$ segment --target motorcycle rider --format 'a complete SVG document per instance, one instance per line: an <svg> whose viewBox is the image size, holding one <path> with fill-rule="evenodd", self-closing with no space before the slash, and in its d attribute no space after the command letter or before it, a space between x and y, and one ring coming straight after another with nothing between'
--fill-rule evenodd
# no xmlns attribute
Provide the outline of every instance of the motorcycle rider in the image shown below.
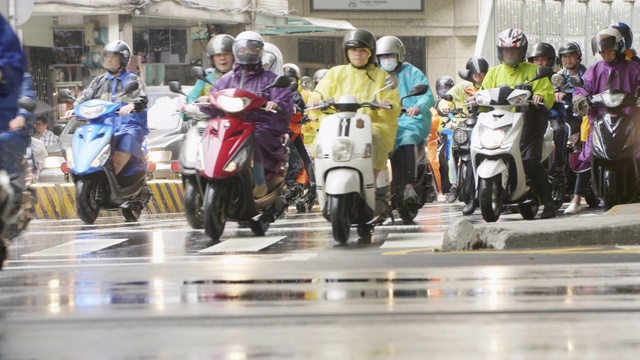
<svg viewBox="0 0 640 360"><path fill-rule="evenodd" d="M359 102L371 101L376 91L384 87L385 79L388 75L386 71L376 66L376 38L371 32L365 29L357 29L349 31L343 38L342 47L348 62L348 65L340 65L332 67L317 85L316 90L310 97L308 107L318 106L321 97L338 99L341 95L354 95ZM387 89L377 94L379 106L386 106L391 105L393 109L381 109L362 108L357 111L371 117L373 142L372 147L372 153L374 173L374 180L376 180L380 171L387 169L388 154L393 150L398 124L397 120L401 111L399 93L396 89ZM321 122L325 114L319 110L311 110L309 116L318 118Z"/></svg>
<svg viewBox="0 0 640 360"><path fill-rule="evenodd" d="M102 52L103 59L102 66L107 72L94 78L91 82L74 101L74 107L92 99L101 99L107 101L125 101L129 103L118 110L120 117L114 122L116 129L114 136L116 149L113 160L114 172L117 176L130 161L141 162L145 161L143 150L144 137L149 133L146 116L125 116L135 112L139 113L145 110L148 102L145 92L145 85L143 81L137 74L126 69L131 57L131 49L124 41L114 40L105 45ZM121 97L124 91L125 85L132 81L138 82L139 86L137 90L130 94ZM73 110L69 109L66 114L67 119L73 116Z"/></svg>
<svg viewBox="0 0 640 360"><path fill-rule="evenodd" d="M550 111L550 124L553 130L554 150L554 165L553 169L555 176L559 176L564 182L565 178L566 143L568 138L566 131L565 112L563 103L556 101ZM528 61L541 67L545 66L554 68L556 64L556 53L555 49L550 43L544 42L539 42L532 47L528 57Z"/></svg>
<svg viewBox="0 0 640 360"><path fill-rule="evenodd" d="M544 101L544 105L530 105L525 115L521 145L522 158L526 176L531 179L544 207L541 218L551 218L557 216L551 192L551 185L548 179L546 169L541 163L543 138L548 125L548 111L553 105L555 99L553 86L547 77L531 83L533 95L532 100L539 103ZM527 54L528 43L526 35L519 29L513 28L504 30L498 35L497 46L498 56L501 64L490 69L484 79L482 87L486 89L496 88L501 85L507 85L514 88L517 83L526 83L535 77L538 66L525 61Z"/></svg>
<svg viewBox="0 0 640 360"><path fill-rule="evenodd" d="M394 186L404 186L402 198L405 205L413 207L418 204L419 199L414 187L416 181L417 147L424 146L431 127L431 114L429 110L434 104L434 98L430 88L424 95L405 98L403 105L407 111L398 118L398 126L393 153L391 157L392 177ZM376 54L380 67L392 75L396 75L399 79L398 89L401 97L407 95L415 84L429 84L428 80L422 71L405 60L406 50L401 40L394 36L385 36L377 40L376 47Z"/></svg>
<svg viewBox="0 0 640 360"><path fill-rule="evenodd" d="M582 57L581 47L575 42L569 42L558 48L558 55L563 67L558 73L564 76L566 85L565 83L563 90L555 93L557 103L563 103L567 107L565 115L566 121L569 125L571 129L571 133L577 133L581 131L582 117L577 115L573 110L572 102L574 87L570 84L569 79L572 76L582 76L587 68L581 63ZM574 195L569 205L564 211L564 215L571 215L576 213L581 210L580 204L582 196L587 195L587 187L590 186L590 170L576 172L576 180L573 193ZM585 140L587 134L581 134L581 139L584 135Z"/></svg>
<svg viewBox="0 0 640 360"><path fill-rule="evenodd" d="M0 214L2 223L0 229L3 233L6 228L5 216L9 211L11 199L10 194L14 192L9 184L9 177L15 171L16 165L24 154L29 143L30 137L27 129L25 138L20 134L25 131L24 124L19 124L18 108L17 101L21 95L20 91L24 76L26 59L20 41L4 16L0 15L0 45L2 49L0 53L0 175L3 179L0 184L3 188L0 192ZM5 240L0 236L0 270L6 257L6 247Z"/></svg>
<svg viewBox="0 0 640 360"><path fill-rule="evenodd" d="M303 178L305 173L309 183L309 192L311 200L315 199L315 178L313 170L313 165L304 144L304 136L302 132L302 125L304 117L305 102L301 90L299 82L300 78L300 71L298 66L292 63L288 63L283 66L283 71L284 75L290 78L298 87L293 93L294 109L290 124L290 133L291 145L293 145L293 150L290 155L289 173L291 173L291 179L287 179L288 182L302 182L303 187L306 183ZM301 172L304 165L305 172Z"/></svg>
<svg viewBox="0 0 640 360"><path fill-rule="evenodd" d="M231 70L234 61L232 49L234 38L226 34L218 34L209 41L206 48L210 60L211 68L205 70L206 77L209 82L213 84L219 78L226 73ZM191 102L197 99L200 102L206 102L210 91L211 85L202 80L197 80L193 87L187 95L187 102Z"/></svg>
<svg viewBox="0 0 640 360"><path fill-rule="evenodd" d="M281 176L281 166L285 159L285 148L282 144L282 136L288 132L293 106L293 96L289 88L271 88L259 94L267 99L265 106L266 111L257 111L245 113L246 118L255 121L256 125L255 132L253 172L254 184L253 194L255 198L264 197L268 192L266 184L266 177ZM261 35L253 31L244 31L235 38L233 46L233 53L235 60L232 70L220 78L212 87L211 92L232 88L238 88L256 93L273 82L278 77L275 73L264 68L262 63L263 51L265 44Z"/></svg>
<svg viewBox="0 0 640 360"><path fill-rule="evenodd" d="M593 54L599 53L602 59L588 68L582 77L585 88L590 90L590 94L597 94L609 89L619 89L633 94L640 85L640 63L625 58L626 44L623 35L617 30L610 27L599 32L593 37L591 42ZM590 108L588 98L589 92L583 88L575 88L573 98L574 111L580 116L587 115L590 126L592 126L596 117L607 110L600 108ZM589 161L591 157L592 141L592 133L587 138L579 158L582 161ZM636 108L630 107L625 109L625 113L638 112ZM640 105L640 99L637 104Z"/></svg>
<svg viewBox="0 0 640 360"><path fill-rule="evenodd" d="M309 117L309 121L302 126L302 130L304 138L304 143L310 154L310 149L315 140L317 133L319 125L318 119L316 118ZM328 71L328 69L321 69L314 72L312 77L314 84L314 88L324 76ZM308 103L312 92L309 92L305 100L305 103Z"/></svg>
<svg viewBox="0 0 640 360"><path fill-rule="evenodd" d="M451 155L453 131L452 129L455 124L453 115L444 113L438 110L440 103L444 102L443 96L456 85L452 76L445 75L439 77L436 81L436 91L438 98L434 106L440 116L444 126L440 129L438 139L441 143L441 149L438 155L440 164L438 173L447 175L441 177L441 189L443 193L448 193L448 196L442 201L446 201L449 198L457 199L457 175L455 169L455 161Z"/></svg>
<svg viewBox="0 0 640 360"><path fill-rule="evenodd" d="M451 108L459 108L468 113L469 111L467 104L472 108L479 107L475 103L475 94L482 86L485 76L489 69L489 64L485 58L475 56L468 59L465 67L471 74L473 82L465 81L460 82L450 89L446 94L452 96L452 102L444 101L440 101L438 105L438 110L443 113L449 114ZM463 215L471 215L475 210L475 202L471 201L462 210ZM475 194L475 187L471 191Z"/></svg>

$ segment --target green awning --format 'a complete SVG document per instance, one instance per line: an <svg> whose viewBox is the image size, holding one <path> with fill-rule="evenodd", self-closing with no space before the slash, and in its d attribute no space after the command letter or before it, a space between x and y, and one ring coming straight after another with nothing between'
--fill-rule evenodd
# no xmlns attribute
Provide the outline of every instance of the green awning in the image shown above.
<svg viewBox="0 0 640 360"><path fill-rule="evenodd" d="M255 30L263 35L279 35L300 33L321 32L347 31L355 29L349 22L341 20L326 19L306 17L278 16L273 15L258 14L255 23Z"/></svg>

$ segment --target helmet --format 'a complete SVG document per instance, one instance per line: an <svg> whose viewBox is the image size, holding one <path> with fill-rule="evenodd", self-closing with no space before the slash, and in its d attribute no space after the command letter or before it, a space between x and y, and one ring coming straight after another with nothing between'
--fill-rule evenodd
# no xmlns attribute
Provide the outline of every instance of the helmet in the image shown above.
<svg viewBox="0 0 640 360"><path fill-rule="evenodd" d="M619 31L612 28L607 28L599 32L593 37L591 41L592 49L594 55L599 52L612 49L616 51L620 54L624 53L626 49L624 41L622 35Z"/></svg>
<svg viewBox="0 0 640 360"><path fill-rule="evenodd" d="M502 50L506 48L511 48L520 49L522 57L521 61L524 61L527 54L528 42L526 35L519 29L514 28L502 31L498 36L497 45L498 53L498 57L501 62L503 61L503 54Z"/></svg>
<svg viewBox="0 0 640 360"><path fill-rule="evenodd" d="M288 63L283 66L283 72L285 76L291 77L295 77L299 79L301 76L300 70L298 66L292 63Z"/></svg>
<svg viewBox="0 0 640 360"><path fill-rule="evenodd" d="M565 44L558 49L558 54L560 57L565 54L576 53L578 54L579 60L580 62L582 59L582 54L580 45L576 42L571 41Z"/></svg>
<svg viewBox="0 0 640 360"><path fill-rule="evenodd" d="M376 55L393 54L397 54L398 58L398 62L402 63L404 61L406 53L405 47L400 39L394 36L384 36L377 40L376 45L377 49L376 51Z"/></svg>
<svg viewBox="0 0 640 360"><path fill-rule="evenodd" d="M477 57L476 56L469 58L469 59L466 64L466 69L470 71L472 74L477 73L482 73L486 74L488 72L489 68L489 64L486 59L482 57Z"/></svg>
<svg viewBox="0 0 640 360"><path fill-rule="evenodd" d="M262 62L263 68L270 70L278 75L283 75L283 57L281 52L278 47L271 43L266 42L268 43L264 43L264 47L262 57Z"/></svg>
<svg viewBox="0 0 640 360"><path fill-rule="evenodd" d="M120 65L125 68L128 64L131 56L131 50L129 46L123 41L119 40L115 40L108 43L104 46L102 53L103 57L109 54L116 55L120 55Z"/></svg>
<svg viewBox="0 0 640 360"><path fill-rule="evenodd" d="M445 75L438 78L436 82L436 91L439 97L443 97L455 84L454 79L450 76Z"/></svg>
<svg viewBox="0 0 640 360"><path fill-rule="evenodd" d="M534 45L531 49L528 56L528 61L533 63L533 58L538 57L547 57L547 62L545 66L553 67L555 62L556 56L555 48L549 43L545 42L539 42Z"/></svg>
<svg viewBox="0 0 640 360"><path fill-rule="evenodd" d="M375 63L376 45L376 39L374 35L369 31L365 29L355 29L357 30L352 30L344 36L342 45L345 55L348 59L347 50L351 48L366 48L371 51L371 55L368 60L368 63L371 64Z"/></svg>
<svg viewBox="0 0 640 360"><path fill-rule="evenodd" d="M321 69L319 70L318 70L314 73L312 78L317 86L320 81L326 74L329 70L327 69Z"/></svg>
<svg viewBox="0 0 640 360"><path fill-rule="evenodd" d="M211 39L206 46L206 50L209 56L211 56L223 53L232 53L232 51L234 40L232 36L225 34L218 34Z"/></svg>
<svg viewBox="0 0 640 360"><path fill-rule="evenodd" d="M243 31L235 38L232 49L235 61L242 65L253 65L261 62L264 45L264 41L261 35L253 31Z"/></svg>
<svg viewBox="0 0 640 360"><path fill-rule="evenodd" d="M625 43L626 48L628 49L632 47L633 39L633 34L630 28L626 23L620 22L616 22L609 25L609 28L615 29L619 31L623 38Z"/></svg>

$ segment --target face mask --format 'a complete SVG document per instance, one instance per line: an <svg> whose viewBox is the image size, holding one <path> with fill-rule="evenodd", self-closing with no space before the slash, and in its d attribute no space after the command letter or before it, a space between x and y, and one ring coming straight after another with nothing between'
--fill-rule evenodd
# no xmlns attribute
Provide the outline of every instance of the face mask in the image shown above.
<svg viewBox="0 0 640 360"><path fill-rule="evenodd" d="M398 61L395 59L381 59L380 62L381 67L385 70L390 72L395 70L396 69L398 65Z"/></svg>

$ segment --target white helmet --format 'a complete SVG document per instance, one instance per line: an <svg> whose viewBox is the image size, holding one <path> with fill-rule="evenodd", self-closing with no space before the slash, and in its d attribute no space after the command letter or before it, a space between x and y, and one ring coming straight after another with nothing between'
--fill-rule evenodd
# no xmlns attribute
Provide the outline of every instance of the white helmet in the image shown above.
<svg viewBox="0 0 640 360"><path fill-rule="evenodd" d="M294 77L294 76L300 79L301 75L301 74L300 70L298 66L292 63L288 63L283 65L283 74L289 77Z"/></svg>
<svg viewBox="0 0 640 360"><path fill-rule="evenodd" d="M377 40L376 45L376 55L397 54L398 58L398 62L403 63L405 59L406 51L404 46L401 40L394 36L384 36Z"/></svg>
<svg viewBox="0 0 640 360"><path fill-rule="evenodd" d="M283 57L281 51L274 45L270 43L264 43L264 50L262 56L262 60L263 68L270 70L278 75L283 75Z"/></svg>
<svg viewBox="0 0 640 360"><path fill-rule="evenodd" d="M236 62L242 65L252 65L260 63L262 57L263 49L265 45L262 36L256 32L252 31L243 31L235 39L233 45L233 54Z"/></svg>

